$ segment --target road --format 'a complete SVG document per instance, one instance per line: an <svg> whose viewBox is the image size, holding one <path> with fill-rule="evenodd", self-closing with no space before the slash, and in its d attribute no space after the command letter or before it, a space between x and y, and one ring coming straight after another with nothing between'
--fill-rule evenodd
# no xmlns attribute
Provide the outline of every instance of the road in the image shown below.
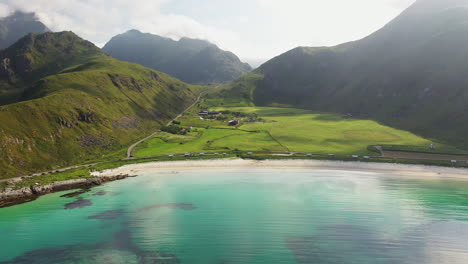
<svg viewBox="0 0 468 264"><path fill-rule="evenodd" d="M367 156L345 155L340 155L321 153L291 152L260 151L227 151L226 153L232 154L251 153L263 153L271 155L293 155L316 156L343 157L352 158L357 160L361 159L368 160L379 158L390 158L406 160L416 160L444 161L457 160L457 162L461 162L468 163L468 156L439 155L415 153L386 152L382 151L381 147L377 146L381 153L381 156ZM106 162L91 163L93 164L78 165L30 175L26 176L0 180L0 182L13 181L19 181L25 177L31 177L55 173L58 172L63 172L75 169L95 166ZM131 160L135 159L132 154L135 147L161 132L159 130L137 142L128 148L127 153L127 158L121 160ZM167 124L168 126L174 121L180 118L200 101L203 95L203 93L198 96L195 102L186 109ZM183 156L187 154L192 155L201 155L201 153L179 153L175 154L170 154L141 158L146 159L171 156L171 157L178 156ZM203 155L215 154L220 156L223 154L212 152L205 152Z"/></svg>
<svg viewBox="0 0 468 264"><path fill-rule="evenodd" d="M22 180L22 178L27 177L33 177L38 176L55 173L59 172L63 172L75 169L94 166L99 164L106 163L104 162L99 162L97 163L88 164L82 165L77 165L65 168L57 169L45 172L37 173L25 176L18 177L14 178L4 179L0 179L0 183L3 182L13 182ZM127 153L127 158L122 160L134 159L132 157L132 155L133 149L138 145L158 134L161 131L156 131L156 132L145 138L137 142L128 148ZM203 95L203 93L201 93L193 104L191 105L185 110L172 120L173 121L168 122L167 126L168 126L174 121L178 119L189 110L198 103Z"/></svg>
<svg viewBox="0 0 468 264"><path fill-rule="evenodd" d="M129 147L127 151L127 159L132 159L134 158L132 154L135 147L149 139L157 135L160 131L159 129L158 131L157 131L145 138L137 142ZM167 126L171 125L173 122L181 117L199 102L203 94L203 93L199 95L196 101L181 113L172 120L165 126Z"/></svg>

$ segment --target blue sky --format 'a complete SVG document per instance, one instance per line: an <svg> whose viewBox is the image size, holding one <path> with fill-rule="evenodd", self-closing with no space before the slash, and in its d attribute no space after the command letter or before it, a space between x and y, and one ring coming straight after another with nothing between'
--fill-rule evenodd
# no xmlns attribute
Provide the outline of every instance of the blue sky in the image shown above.
<svg viewBox="0 0 468 264"><path fill-rule="evenodd" d="M383 26L416 0L235 0L64 0L0 0L0 15L6 15L16 9L37 13L40 19L55 31L70 30L100 46L104 45L111 37L131 29L135 29L176 39L184 36L209 40L224 49L232 51L247 61L257 60L264 61L298 46L329 46L362 38Z"/></svg>

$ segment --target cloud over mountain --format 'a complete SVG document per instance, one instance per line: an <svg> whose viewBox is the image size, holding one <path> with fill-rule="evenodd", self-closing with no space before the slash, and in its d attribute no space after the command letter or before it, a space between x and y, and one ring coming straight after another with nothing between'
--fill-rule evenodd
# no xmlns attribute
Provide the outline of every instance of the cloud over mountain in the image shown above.
<svg viewBox="0 0 468 264"><path fill-rule="evenodd" d="M161 11L161 6L170 0L135 0L131 1L123 0L36 0L32 1L28 0L0 0L0 15L4 16L9 12L16 10L31 12L35 12L42 22L55 31L70 30L87 39L91 40L97 44L101 45L108 41L111 37L130 29L136 28L146 32L150 32L177 39L185 36L203 39L235 39L235 35L230 32L221 30L204 25L186 16L174 14L163 14Z"/></svg>

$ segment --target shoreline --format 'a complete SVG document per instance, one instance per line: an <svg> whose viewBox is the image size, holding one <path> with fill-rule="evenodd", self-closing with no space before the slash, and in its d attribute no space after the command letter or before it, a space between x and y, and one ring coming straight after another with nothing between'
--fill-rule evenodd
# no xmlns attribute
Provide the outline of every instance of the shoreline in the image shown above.
<svg viewBox="0 0 468 264"><path fill-rule="evenodd" d="M4 192L0 192L0 208L3 208L21 204L33 201L42 196L48 194L57 192L70 190L84 188L88 188L101 185L107 182L122 180L131 176L127 175L115 175L113 176L106 176L83 179L70 180L66 181L56 182L51 184L34 186L26 187L21 189L15 190L5 190Z"/></svg>
<svg viewBox="0 0 468 264"><path fill-rule="evenodd" d="M0 193L0 208L8 207L33 201L43 195L63 191L84 188L88 188L101 185L105 183L125 179L134 175L138 176L143 173L152 173L172 171L193 170L266 169L308 169L338 171L356 171L397 176L402 177L424 179L439 179L468 180L468 170L460 168L452 168L428 165L416 165L362 162L354 161L305 160L289 159L291 160L256 160L236 158L229 159L201 160L163 161L124 165L118 168L110 169L99 172L91 172L92 178L80 179L57 182L47 185L31 186L16 190L6 190Z"/></svg>
<svg viewBox="0 0 468 264"><path fill-rule="evenodd" d="M308 169L360 171L367 172L395 174L401 176L414 177L449 178L464 179L468 180L468 170L461 168L452 168L437 166L382 163L376 163L352 161L303 160L254 160L234 158L232 159L206 160L196 161L174 161L154 162L124 165L118 168L105 170L101 172L93 172L92 175L97 177L110 176L120 174L129 174L133 175L142 173L153 172L158 172L170 170L195 170L228 169Z"/></svg>

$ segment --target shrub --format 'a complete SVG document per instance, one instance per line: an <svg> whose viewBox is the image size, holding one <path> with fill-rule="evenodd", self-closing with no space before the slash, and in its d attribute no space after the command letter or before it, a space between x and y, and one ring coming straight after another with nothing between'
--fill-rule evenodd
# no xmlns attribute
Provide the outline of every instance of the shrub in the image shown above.
<svg viewBox="0 0 468 264"><path fill-rule="evenodd" d="M169 125L171 126L166 126L162 128L161 127L161 131L173 134L178 134L180 133L182 129L179 126L175 125Z"/></svg>

